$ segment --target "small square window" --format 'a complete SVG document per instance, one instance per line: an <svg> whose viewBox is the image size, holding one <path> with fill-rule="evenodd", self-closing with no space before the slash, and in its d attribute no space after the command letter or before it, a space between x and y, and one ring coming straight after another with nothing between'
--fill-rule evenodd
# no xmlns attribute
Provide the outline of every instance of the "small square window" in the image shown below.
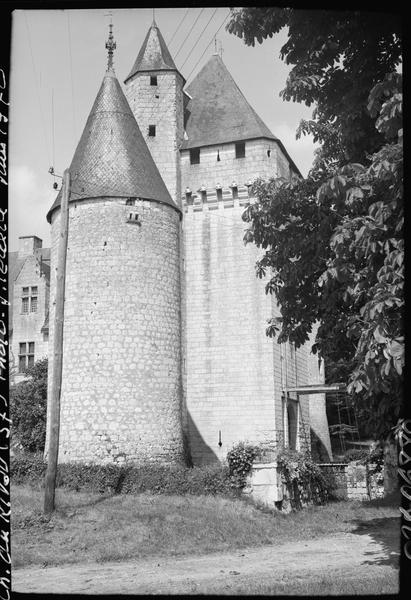
<svg viewBox="0 0 411 600"><path fill-rule="evenodd" d="M19 343L19 372L23 373L30 367L34 366L35 348L35 342L25 342L23 343Z"/></svg>
<svg viewBox="0 0 411 600"><path fill-rule="evenodd" d="M235 144L235 157L237 158L241 158L245 157L245 142L240 142Z"/></svg>
<svg viewBox="0 0 411 600"><path fill-rule="evenodd" d="M148 129L148 133L149 137L155 137L156 135L156 126L154 125L149 125Z"/></svg>
<svg viewBox="0 0 411 600"><path fill-rule="evenodd" d="M150 85L153 86L157 86L157 76L150 76Z"/></svg>
<svg viewBox="0 0 411 600"><path fill-rule="evenodd" d="M190 164L199 164L200 162L200 148L190 149Z"/></svg>
<svg viewBox="0 0 411 600"><path fill-rule="evenodd" d="M29 293L29 287L23 287L22 290L23 295L28 295Z"/></svg>

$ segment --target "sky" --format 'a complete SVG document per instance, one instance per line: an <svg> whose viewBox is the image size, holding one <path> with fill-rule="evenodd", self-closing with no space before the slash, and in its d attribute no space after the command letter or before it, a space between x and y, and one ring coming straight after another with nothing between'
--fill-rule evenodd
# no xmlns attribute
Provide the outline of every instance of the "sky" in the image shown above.
<svg viewBox="0 0 411 600"><path fill-rule="evenodd" d="M107 61L105 45L108 36L109 12L107 8L75 10L14 10L12 20L11 71L10 84L9 193L9 251L18 250L18 237L36 235L42 239L44 248L50 245L49 225L46 220L46 215L57 194L52 185L55 180L49 173L50 166L59 175L69 166L105 72ZM222 47L222 59L246 98L270 129L282 142L304 177L308 172L312 163L315 146L309 137L296 140L295 133L301 119L311 118L312 109L297 103L284 102L278 95L285 85L290 68L280 58L280 49L287 39L286 29L255 47L247 47L243 41L225 30L229 9L223 7L155 8L155 20L166 42L177 67L189 84L215 50L215 36L218 48ZM117 47L114 56L114 68L121 85L129 73L153 19L153 9L114 9L110 10Z"/></svg>

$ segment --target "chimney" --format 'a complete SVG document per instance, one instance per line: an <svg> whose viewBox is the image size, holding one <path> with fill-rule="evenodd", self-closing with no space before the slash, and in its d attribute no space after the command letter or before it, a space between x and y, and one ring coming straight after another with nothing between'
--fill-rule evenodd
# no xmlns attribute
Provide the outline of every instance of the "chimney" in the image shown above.
<svg viewBox="0 0 411 600"><path fill-rule="evenodd" d="M36 236L19 236L19 247L18 254L19 258L26 257L24 256L34 255L35 250L42 247L42 240Z"/></svg>

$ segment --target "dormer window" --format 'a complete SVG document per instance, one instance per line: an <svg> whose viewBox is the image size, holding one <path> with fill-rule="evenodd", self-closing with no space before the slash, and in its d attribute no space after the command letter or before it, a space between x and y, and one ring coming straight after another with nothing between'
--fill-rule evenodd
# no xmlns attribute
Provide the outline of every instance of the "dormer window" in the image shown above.
<svg viewBox="0 0 411 600"><path fill-rule="evenodd" d="M153 76L150 76L150 86L155 86L159 85L157 83L157 76L153 75L155 76L151 75Z"/></svg>
<svg viewBox="0 0 411 600"><path fill-rule="evenodd" d="M235 155L236 159L245 157L245 142L239 142L235 144Z"/></svg>
<svg viewBox="0 0 411 600"><path fill-rule="evenodd" d="M190 164L199 164L200 162L200 148L193 148L195 149L190 149Z"/></svg>
<svg viewBox="0 0 411 600"><path fill-rule="evenodd" d="M149 125L148 128L148 136L151 137L155 137L156 135L156 126L154 125Z"/></svg>
<svg viewBox="0 0 411 600"><path fill-rule="evenodd" d="M136 204L136 197L129 197L128 199L127 197L126 204L128 206L132 206Z"/></svg>

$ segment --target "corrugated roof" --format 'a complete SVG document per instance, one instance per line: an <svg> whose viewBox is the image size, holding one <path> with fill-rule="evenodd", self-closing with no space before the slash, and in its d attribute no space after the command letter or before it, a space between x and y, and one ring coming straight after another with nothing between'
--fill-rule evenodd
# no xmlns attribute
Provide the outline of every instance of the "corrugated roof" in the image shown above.
<svg viewBox="0 0 411 600"><path fill-rule="evenodd" d="M129 74L125 80L125 83L138 72L142 72L164 70L179 72L172 58L160 31L154 21L147 34L133 66Z"/></svg>
<svg viewBox="0 0 411 600"><path fill-rule="evenodd" d="M179 210L173 201L156 166L119 83L113 71L109 70L105 75L70 166L71 182L71 202L88 198L103 197L139 197L168 204ZM61 190L46 217L50 223L52 210L60 205Z"/></svg>
<svg viewBox="0 0 411 600"><path fill-rule="evenodd" d="M211 57L186 89L192 99L188 102L186 112L186 132L187 136L180 149L186 149L252 139L265 138L277 141L296 173L300 174L298 169L286 151L281 141L274 135L247 101L219 55L215 54Z"/></svg>

